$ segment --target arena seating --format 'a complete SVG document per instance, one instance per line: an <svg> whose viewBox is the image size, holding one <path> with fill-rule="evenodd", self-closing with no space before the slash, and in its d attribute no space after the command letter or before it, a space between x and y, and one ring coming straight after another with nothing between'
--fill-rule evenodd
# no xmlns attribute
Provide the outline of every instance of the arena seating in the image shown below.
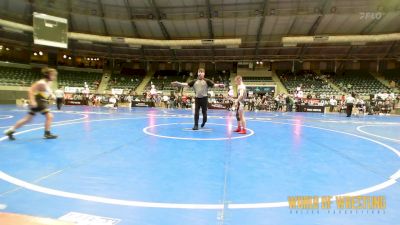
<svg viewBox="0 0 400 225"><path fill-rule="evenodd" d="M206 71L206 73L205 77L217 83L220 83L229 84L230 73L231 72L226 70L220 71L222 70L219 70L215 71Z"/></svg>
<svg viewBox="0 0 400 225"><path fill-rule="evenodd" d="M187 71L183 71L178 73L176 70L158 70L160 71L156 71L151 81L156 87L157 90L173 90L175 89L171 86L171 82L176 81L182 82L186 82L189 76L189 72ZM149 85L150 87L150 82Z"/></svg>
<svg viewBox="0 0 400 225"><path fill-rule="evenodd" d="M354 92L360 95L366 96L377 93L382 92L388 92L390 89L381 83L371 75L368 71L356 70L347 70L342 73L332 76L332 82L336 84L339 88L345 92Z"/></svg>
<svg viewBox="0 0 400 225"><path fill-rule="evenodd" d="M383 72L384 78L390 82L390 81L394 81L396 86L399 87L400 81L400 69L392 69L390 70L386 70Z"/></svg>
<svg viewBox="0 0 400 225"><path fill-rule="evenodd" d="M146 74L146 71L143 69L136 69L124 68L119 72L121 73L113 73L110 80L109 81L108 88L109 90L114 88L119 89L130 89L135 90L139 85L142 81Z"/></svg>
<svg viewBox="0 0 400 225"><path fill-rule="evenodd" d="M229 77L230 79L230 71L228 70L218 70L214 72L206 72L206 73L205 77L211 80L216 83L221 83L225 84L225 88L210 88L209 90L214 92L216 95L223 94L227 93L229 89L230 82Z"/></svg>
<svg viewBox="0 0 400 225"><path fill-rule="evenodd" d="M102 78L102 74L101 73L97 73L81 71L60 70L59 69L58 80L58 85L63 87L67 86L72 87L83 87L85 82L88 84L90 89L97 89L97 85L94 83L99 82L100 82Z"/></svg>
<svg viewBox="0 0 400 225"><path fill-rule="evenodd" d="M243 80L245 83L248 82L272 82L272 77L251 77L253 76L249 77L245 76L244 75Z"/></svg>
<svg viewBox="0 0 400 225"><path fill-rule="evenodd" d="M323 94L328 96L337 95L339 94L337 90L331 87L329 83L322 77L324 76L318 75L312 71L299 71L295 73L288 71L277 70L276 72L279 77L282 83L285 87L289 93L293 93L297 86L298 88L301 84L304 94L316 94L321 95Z"/></svg>
<svg viewBox="0 0 400 225"><path fill-rule="evenodd" d="M34 81L39 80L41 76L39 71L37 69L37 71L30 69L17 68L9 67L0 67L0 85L5 86L30 86Z"/></svg>

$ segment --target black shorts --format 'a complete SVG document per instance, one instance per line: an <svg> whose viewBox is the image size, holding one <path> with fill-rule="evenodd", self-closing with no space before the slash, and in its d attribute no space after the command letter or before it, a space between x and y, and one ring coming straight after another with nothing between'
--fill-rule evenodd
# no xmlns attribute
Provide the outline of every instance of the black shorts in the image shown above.
<svg viewBox="0 0 400 225"><path fill-rule="evenodd" d="M236 110L236 117L237 121L240 121L240 116L239 111L243 110L243 107L244 107L243 104L242 105L239 101L237 105L235 112ZM241 107L242 109L240 109Z"/></svg>
<svg viewBox="0 0 400 225"><path fill-rule="evenodd" d="M39 107L39 106L34 108L30 108L30 111L27 113L34 116L37 113L42 113L40 114L44 115L50 112L50 109L47 107L43 107L45 106Z"/></svg>

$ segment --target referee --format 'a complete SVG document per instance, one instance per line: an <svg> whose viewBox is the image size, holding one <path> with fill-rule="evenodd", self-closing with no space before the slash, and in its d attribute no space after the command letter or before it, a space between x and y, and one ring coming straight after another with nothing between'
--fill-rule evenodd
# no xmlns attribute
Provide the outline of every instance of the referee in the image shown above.
<svg viewBox="0 0 400 225"><path fill-rule="evenodd" d="M198 76L197 80L194 80L188 83L181 83L176 81L171 83L173 86L186 87L191 87L194 89L195 95L195 106L194 125L193 130L198 130L199 128L198 129L199 114L200 108L202 109L203 121L200 127L204 127L206 122L207 122L207 116L208 98L207 96L208 92L208 88L216 87L220 87L223 88L225 84L216 84L212 81L208 79L204 78L205 74L205 69L203 68L199 68L198 71Z"/></svg>
<svg viewBox="0 0 400 225"><path fill-rule="evenodd" d="M352 111L355 101L355 94L353 93L351 94L349 94L346 98L346 109L347 117L350 117L352 113Z"/></svg>
<svg viewBox="0 0 400 225"><path fill-rule="evenodd" d="M64 101L64 93L61 88L61 87L57 89L54 93L54 94L56 98L57 109L60 110L61 110L62 105Z"/></svg>

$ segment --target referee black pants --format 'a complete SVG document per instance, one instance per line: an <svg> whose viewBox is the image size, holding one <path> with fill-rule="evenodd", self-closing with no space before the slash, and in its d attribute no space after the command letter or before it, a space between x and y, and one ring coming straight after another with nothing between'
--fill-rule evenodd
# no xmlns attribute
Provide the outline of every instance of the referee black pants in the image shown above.
<svg viewBox="0 0 400 225"><path fill-rule="evenodd" d="M199 112L201 107L203 118L203 123L204 125L207 121L207 116L208 98L206 97L202 97L204 98L195 98L195 113L194 118L195 126L198 126L199 116Z"/></svg>
<svg viewBox="0 0 400 225"><path fill-rule="evenodd" d="M56 98L57 109L60 110L63 103L63 98Z"/></svg>
<svg viewBox="0 0 400 225"><path fill-rule="evenodd" d="M353 105L352 103L347 103L346 106L347 106L346 109L347 117L350 117L352 113Z"/></svg>

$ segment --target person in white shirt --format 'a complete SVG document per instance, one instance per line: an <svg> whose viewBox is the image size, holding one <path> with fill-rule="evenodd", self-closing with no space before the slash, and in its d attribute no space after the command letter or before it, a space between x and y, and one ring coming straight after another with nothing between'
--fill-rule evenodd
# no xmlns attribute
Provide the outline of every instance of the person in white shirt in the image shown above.
<svg viewBox="0 0 400 225"><path fill-rule="evenodd" d="M29 103L29 111L27 115L11 127L4 132L4 133L11 141L15 140L14 134L18 128L19 128L30 122L36 114L36 113L40 113L45 116L45 126L44 139L53 139L57 138L57 135L51 134L50 130L53 119L53 115L50 111L49 106L49 100L54 99L54 95L51 88L52 81L56 80L58 73L56 69L46 67L42 69L43 78L38 81L32 84L28 91Z"/></svg>
<svg viewBox="0 0 400 225"><path fill-rule="evenodd" d="M229 86L228 96L232 98L234 95L234 93L233 86Z"/></svg>
<svg viewBox="0 0 400 225"><path fill-rule="evenodd" d="M297 98L302 99L304 95L303 91L301 90L300 89L297 93Z"/></svg>
<svg viewBox="0 0 400 225"><path fill-rule="evenodd" d="M335 106L337 106L337 101L335 97L336 96L332 96L330 99L329 103L330 105L330 112L333 112Z"/></svg>
<svg viewBox="0 0 400 225"><path fill-rule="evenodd" d="M354 93L352 94L348 94L348 96L346 98L346 109L347 117L350 117L352 112L353 107L355 102Z"/></svg>
<svg viewBox="0 0 400 225"><path fill-rule="evenodd" d="M228 110L232 110L233 112L233 105L234 99L233 101L234 93L233 86L229 86L229 89L227 97L228 103L229 103Z"/></svg>
<svg viewBox="0 0 400 225"><path fill-rule="evenodd" d="M163 97L163 101L165 105L165 108L168 108L170 98L168 97L170 96L164 95Z"/></svg>
<svg viewBox="0 0 400 225"><path fill-rule="evenodd" d="M102 96L98 95L95 97L95 106L101 106Z"/></svg>
<svg viewBox="0 0 400 225"><path fill-rule="evenodd" d="M357 113L362 112L364 115L366 111L365 101L361 98L358 98L356 104L357 109Z"/></svg>
<svg viewBox="0 0 400 225"><path fill-rule="evenodd" d="M126 97L126 101L129 103L133 102L132 101L132 97L133 96L129 95Z"/></svg>
<svg viewBox="0 0 400 225"><path fill-rule="evenodd" d="M388 98L389 94L386 92L384 92L381 96L382 100L386 100Z"/></svg>
<svg viewBox="0 0 400 225"><path fill-rule="evenodd" d="M104 107L113 109L117 109L118 96L114 95L113 95L109 98L108 103L110 104L106 104Z"/></svg>
<svg viewBox="0 0 400 225"><path fill-rule="evenodd" d="M84 82L84 87L82 91L83 97L84 104L88 105L88 101L90 92L89 86L88 86L87 82Z"/></svg>
<svg viewBox="0 0 400 225"><path fill-rule="evenodd" d="M236 116L238 124L238 128L234 131L237 132L240 134L246 134L246 122L244 114L244 108L245 100L247 96L246 87L243 82L242 79L242 77L238 75L237 77L236 75L235 81L238 86L237 92L238 90L238 97L236 101Z"/></svg>
<svg viewBox="0 0 400 225"><path fill-rule="evenodd" d="M64 92L61 88L61 87L57 89L54 93L55 97L56 97L56 101L57 109L60 110L62 106L64 99Z"/></svg>
<svg viewBox="0 0 400 225"><path fill-rule="evenodd" d="M157 95L157 91L155 85L152 84L151 87L150 94L153 96L151 97L155 97Z"/></svg>

